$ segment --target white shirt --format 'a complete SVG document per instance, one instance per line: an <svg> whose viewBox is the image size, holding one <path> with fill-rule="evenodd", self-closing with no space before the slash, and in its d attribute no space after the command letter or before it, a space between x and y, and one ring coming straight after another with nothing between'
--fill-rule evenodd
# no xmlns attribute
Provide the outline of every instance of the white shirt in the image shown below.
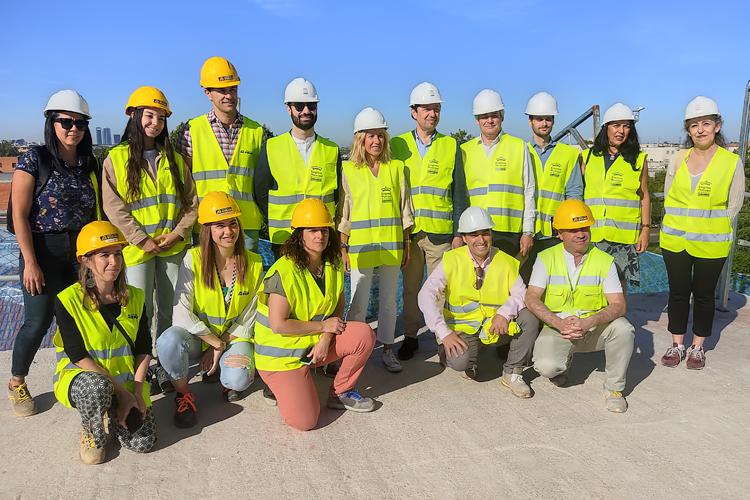
<svg viewBox="0 0 750 500"><path fill-rule="evenodd" d="M290 134L299 151L302 158L306 166L308 165L311 152L317 136L317 134L314 134L310 137L306 139L300 139L296 138L293 134Z"/></svg>

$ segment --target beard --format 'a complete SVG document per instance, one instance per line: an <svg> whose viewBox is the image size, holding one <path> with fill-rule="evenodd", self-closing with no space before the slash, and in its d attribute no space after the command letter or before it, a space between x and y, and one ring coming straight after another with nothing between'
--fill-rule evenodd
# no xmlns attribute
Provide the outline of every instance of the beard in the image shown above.
<svg viewBox="0 0 750 500"><path fill-rule="evenodd" d="M317 115L312 113L306 116L312 116L312 119L304 124L299 118L303 115L296 116L292 113L292 120L294 125L300 129L305 131L309 130L313 128L317 120Z"/></svg>

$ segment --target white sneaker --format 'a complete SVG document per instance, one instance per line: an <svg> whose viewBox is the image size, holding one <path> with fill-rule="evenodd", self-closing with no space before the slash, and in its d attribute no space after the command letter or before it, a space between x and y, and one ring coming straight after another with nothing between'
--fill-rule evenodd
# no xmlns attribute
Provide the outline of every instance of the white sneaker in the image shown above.
<svg viewBox="0 0 750 500"><path fill-rule="evenodd" d="M394 353L392 349L388 349L383 351L382 360L388 371L394 373L402 371L402 365Z"/></svg>

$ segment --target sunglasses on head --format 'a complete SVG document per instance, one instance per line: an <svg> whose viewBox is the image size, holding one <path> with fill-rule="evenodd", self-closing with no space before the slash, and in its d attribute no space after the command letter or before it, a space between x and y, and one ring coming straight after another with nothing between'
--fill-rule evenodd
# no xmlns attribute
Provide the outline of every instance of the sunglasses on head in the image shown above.
<svg viewBox="0 0 750 500"><path fill-rule="evenodd" d="M52 121L60 124L63 129L67 130L71 130L74 124L79 131L85 130L88 126L89 123L88 120L82 119L57 118Z"/></svg>
<svg viewBox="0 0 750 500"><path fill-rule="evenodd" d="M475 283L474 284L474 288L478 290L482 287L485 275L485 272L483 268L479 267L475 267L474 269L476 277Z"/></svg>
<svg viewBox="0 0 750 500"><path fill-rule="evenodd" d="M294 107L297 111L301 113L307 106L308 110L313 112L317 110L317 103L311 102L298 102L296 103L290 103L290 106Z"/></svg>

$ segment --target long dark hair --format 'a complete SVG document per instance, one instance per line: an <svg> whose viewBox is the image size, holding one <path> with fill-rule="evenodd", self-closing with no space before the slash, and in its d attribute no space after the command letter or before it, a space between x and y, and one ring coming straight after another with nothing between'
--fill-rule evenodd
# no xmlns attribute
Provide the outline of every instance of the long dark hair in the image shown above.
<svg viewBox="0 0 750 500"><path fill-rule="evenodd" d="M59 117L59 111L53 111L47 116L45 124L44 133L45 147L52 157L54 168L63 173L67 173L68 171L59 159L58 141L54 126L54 120ZM77 154L84 160L82 166L86 174L90 173L96 161L93 155L93 142L91 132L87 126L83 137L76 149Z"/></svg>
<svg viewBox="0 0 750 500"><path fill-rule="evenodd" d="M302 234L305 228L296 228L290 237L282 246L280 250L281 255L287 257L293 261L298 269L303 270L308 267L312 259L304 247ZM340 243L340 239L337 231L332 228L328 228L329 240L328 246L323 250L322 257L323 264L328 264L337 271L341 262Z"/></svg>
<svg viewBox="0 0 750 500"><path fill-rule="evenodd" d="M639 140L634 121L629 119L630 126L630 130L626 139L622 145L617 148L619 153L626 162L631 165L632 170L637 170L636 163L638 157L641 151ZM609 124L605 124L597 135L594 141L592 152L595 156L601 156L604 154L609 154L610 144L607 132Z"/></svg>
<svg viewBox="0 0 750 500"><path fill-rule="evenodd" d="M144 149L145 135L142 124L143 108L136 108L127 123L121 140L129 144L129 158L126 165L127 175L127 202L141 197L140 183ZM186 210L191 204L186 192L179 168L175 158L175 154L169 138L166 115L163 131L155 138L156 145L166 154L171 174L175 183L178 198L182 206L182 210Z"/></svg>
<svg viewBox="0 0 750 500"><path fill-rule="evenodd" d="M201 279L204 285L210 289L215 291L216 275L215 250L212 238L211 231L212 223L208 223L201 226L200 235L201 271ZM238 237L233 250L233 254L235 258L235 263L236 277L239 283L245 284L247 276L248 263L245 248L243 232L240 220L237 217L238 229Z"/></svg>

